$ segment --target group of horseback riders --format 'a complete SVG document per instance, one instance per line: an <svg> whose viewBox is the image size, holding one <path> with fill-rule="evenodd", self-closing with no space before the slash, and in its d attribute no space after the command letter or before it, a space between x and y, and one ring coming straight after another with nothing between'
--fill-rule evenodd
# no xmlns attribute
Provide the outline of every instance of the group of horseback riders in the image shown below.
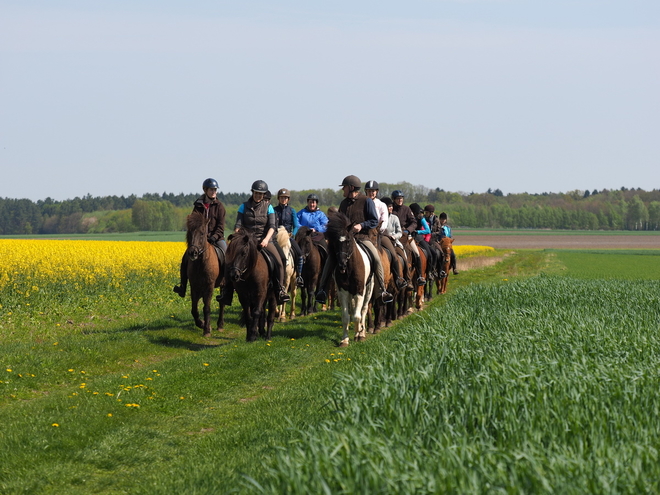
<svg viewBox="0 0 660 495"><path fill-rule="evenodd" d="M381 246L391 253L391 270L399 289L410 285L398 260L401 255L405 260L405 252L400 240L404 233L417 238L417 243L412 241L409 245L413 253L413 261L419 275L416 282L420 286L427 283L421 269L421 262L417 244L421 247L430 263L432 275L437 276L433 271L439 254L431 242L431 238L451 237L451 230L447 223L447 216L444 212L436 217L434 205L427 205L423 210L416 202L409 206L403 205L404 193L400 190L392 191L391 198L378 199L379 186L376 181L368 181L364 188L366 194L361 194L362 182L354 175L348 175L341 183L344 198L339 206L338 211L346 215L352 222L355 236L362 246L370 252L375 265L375 273L382 300L386 303L394 299L385 286L383 269L376 247L369 238L369 230L379 228ZM323 235L327 228L328 218L319 208L319 197L315 194L308 195L306 207L297 212L289 205L290 193L285 187L277 192L278 205L273 207L271 203L271 194L265 181L257 180L252 185L250 198L239 206L235 226L235 232L242 228L252 234L259 246L267 252L274 265L273 274L279 305L291 300L286 290L286 255L275 239L278 226L283 226L290 235L291 248L295 256L296 285L303 287L302 269L304 261L303 254L294 238L300 226L311 230L314 241L324 253L326 260L316 296L318 302L325 303L330 282L336 263L333 253L328 251ZM227 246L224 235L226 209L217 198L218 182L210 177L204 181L202 186L204 193L193 203L193 212L199 212L209 219L207 235L208 242L222 252L226 252ZM180 283L172 290L184 298L187 284L187 259L184 253L180 270ZM227 281L225 276L225 285L218 299L230 306L233 291L226 288ZM451 265L454 274L458 274L455 256L452 250ZM338 210L331 208L329 215Z"/></svg>

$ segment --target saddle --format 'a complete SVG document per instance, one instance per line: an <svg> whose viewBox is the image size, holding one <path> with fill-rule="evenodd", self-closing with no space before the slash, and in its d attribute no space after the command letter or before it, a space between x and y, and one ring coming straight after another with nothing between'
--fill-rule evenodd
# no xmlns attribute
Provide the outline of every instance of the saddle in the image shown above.
<svg viewBox="0 0 660 495"><path fill-rule="evenodd" d="M279 278L279 274L275 271L278 267L277 263L274 259L272 254L266 249L261 249L260 251L264 258L266 262L268 268L269 276L269 281Z"/></svg>
<svg viewBox="0 0 660 495"><path fill-rule="evenodd" d="M362 247L368 258L372 267L375 267L377 262L374 258L372 253L370 249L364 246L363 241L357 237L355 237L355 240L358 245ZM367 279L371 279L374 275L375 273L375 269L371 269Z"/></svg>
<svg viewBox="0 0 660 495"><path fill-rule="evenodd" d="M218 256L218 260L220 264L220 266L224 266L225 258L225 252L221 247L214 245L213 246L215 251L217 256Z"/></svg>

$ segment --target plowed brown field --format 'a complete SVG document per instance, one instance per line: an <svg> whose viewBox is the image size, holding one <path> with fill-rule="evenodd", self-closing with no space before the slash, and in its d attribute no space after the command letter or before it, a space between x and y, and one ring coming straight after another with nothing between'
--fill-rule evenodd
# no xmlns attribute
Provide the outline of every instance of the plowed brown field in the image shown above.
<svg viewBox="0 0 660 495"><path fill-rule="evenodd" d="M456 245L482 245L506 249L660 249L660 233L647 235L604 234L598 233L589 234L537 233L528 234L515 232L501 234L493 232L462 230L454 229L453 234Z"/></svg>

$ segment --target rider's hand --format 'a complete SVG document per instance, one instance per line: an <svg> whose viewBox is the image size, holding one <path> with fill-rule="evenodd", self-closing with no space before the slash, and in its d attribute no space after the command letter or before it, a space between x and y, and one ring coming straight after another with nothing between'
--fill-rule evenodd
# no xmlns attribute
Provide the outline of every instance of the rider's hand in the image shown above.
<svg viewBox="0 0 660 495"><path fill-rule="evenodd" d="M268 241L264 239L260 243L260 247L262 248L266 248L268 244Z"/></svg>
<svg viewBox="0 0 660 495"><path fill-rule="evenodd" d="M353 228L357 234L359 232L362 230L362 225L360 224L355 224Z"/></svg>

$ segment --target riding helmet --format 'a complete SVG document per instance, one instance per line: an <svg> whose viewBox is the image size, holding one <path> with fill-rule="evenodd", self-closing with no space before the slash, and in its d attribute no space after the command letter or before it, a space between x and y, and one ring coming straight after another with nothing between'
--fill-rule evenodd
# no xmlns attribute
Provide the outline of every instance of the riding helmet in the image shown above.
<svg viewBox="0 0 660 495"><path fill-rule="evenodd" d="M442 219L447 219L447 214L445 212L441 212L443 213L440 213L439 217L442 221Z"/></svg>
<svg viewBox="0 0 660 495"><path fill-rule="evenodd" d="M355 189L358 190L360 189L362 185L361 181L357 176L353 175L350 175L345 177L340 185L340 187L346 186L347 185L351 186Z"/></svg>
<svg viewBox="0 0 660 495"><path fill-rule="evenodd" d="M405 197L403 191L399 190L394 190L391 195L391 198L394 199L401 197Z"/></svg>
<svg viewBox="0 0 660 495"><path fill-rule="evenodd" d="M290 193L288 189L284 188L283 188L278 191L277 196L278 198L282 196L286 197L290 197Z"/></svg>
<svg viewBox="0 0 660 495"><path fill-rule="evenodd" d="M421 206L417 203L412 203L409 207L414 215L417 216L422 210Z"/></svg>
<svg viewBox="0 0 660 495"><path fill-rule="evenodd" d="M207 178L203 183L203 189L212 188L218 189L219 188L218 183L215 179L211 178Z"/></svg>
<svg viewBox="0 0 660 495"><path fill-rule="evenodd" d="M318 195L317 195L313 193L308 195L307 200L308 201L312 200L317 202L318 204L320 201Z"/></svg>
<svg viewBox="0 0 660 495"><path fill-rule="evenodd" d="M264 193L265 194L268 190L268 186L266 182L262 180L256 180L252 185L251 190L254 192Z"/></svg>
<svg viewBox="0 0 660 495"><path fill-rule="evenodd" d="M383 197L381 201L388 207L393 205L393 203L392 199L388 197Z"/></svg>
<svg viewBox="0 0 660 495"><path fill-rule="evenodd" d="M434 205L429 204L425 206L424 211L431 212L429 213L434 213L435 210Z"/></svg>
<svg viewBox="0 0 660 495"><path fill-rule="evenodd" d="M379 185L377 181L371 180L369 181L367 181L365 185L365 190L379 190Z"/></svg>

